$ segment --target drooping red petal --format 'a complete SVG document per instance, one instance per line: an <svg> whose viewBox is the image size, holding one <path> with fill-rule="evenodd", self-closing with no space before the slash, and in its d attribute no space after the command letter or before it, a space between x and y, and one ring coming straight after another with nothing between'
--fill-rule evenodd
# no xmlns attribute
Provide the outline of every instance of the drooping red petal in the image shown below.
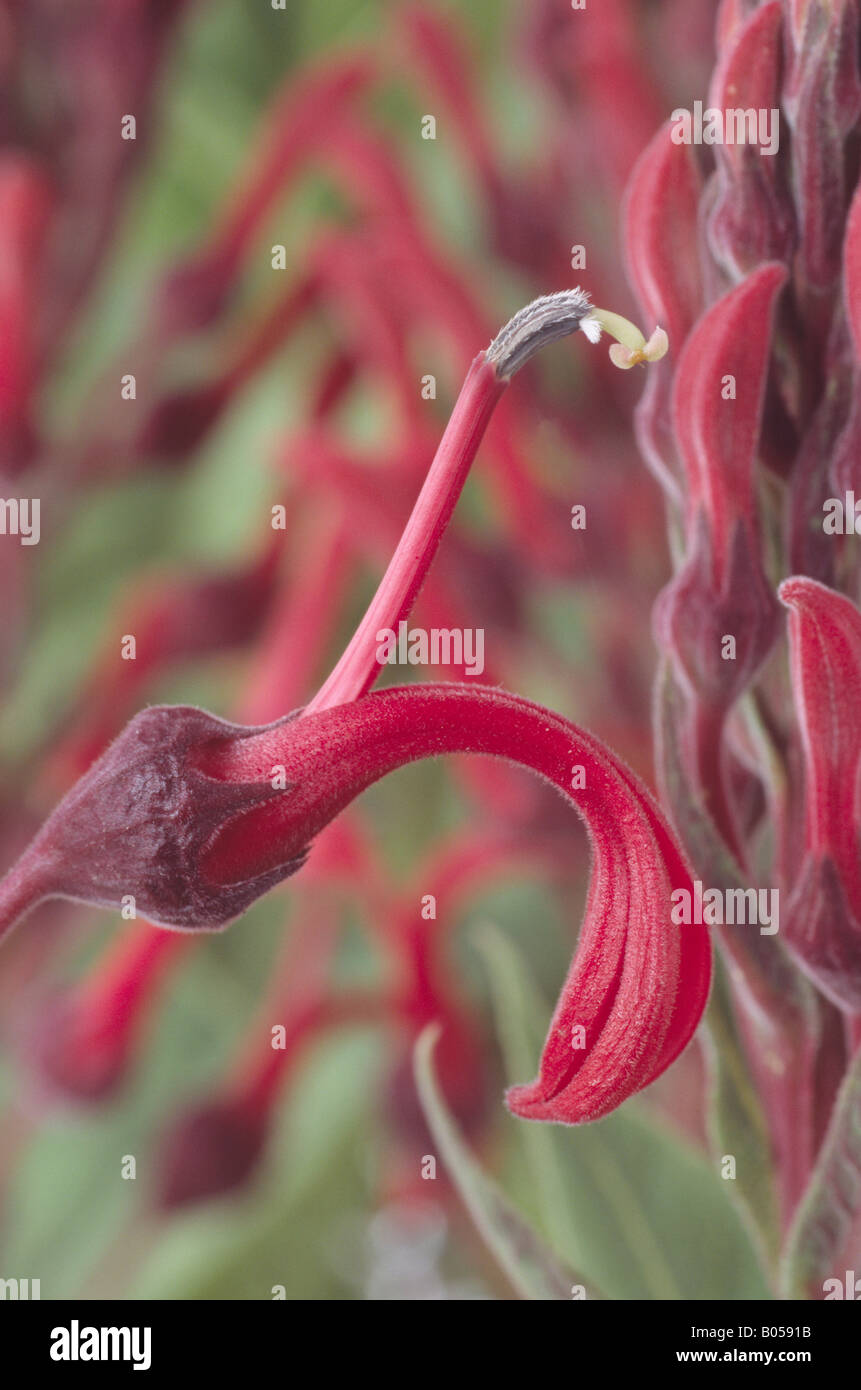
<svg viewBox="0 0 861 1390"><path fill-rule="evenodd" d="M442 753L477 752L514 760L550 781L584 817L594 850L593 876L578 948L553 1019L536 1081L509 1093L511 1109L526 1117L572 1123L598 1118L661 1074L689 1040L704 1009L710 975L710 947L703 926L676 927L671 921L672 891L682 887L691 892L690 874L656 803L633 775L597 740L553 713L500 691L452 686L424 686L378 692L350 705L326 709L238 741L215 739L198 751L198 766L206 776L222 781L257 781L277 765L283 767L290 790L277 802L235 819L213 838L200 866L211 885L257 876L298 851L359 792L386 773L416 759ZM574 766L584 767L586 787L571 789ZM585 1029L585 1048L575 1046L574 1025Z"/></svg>

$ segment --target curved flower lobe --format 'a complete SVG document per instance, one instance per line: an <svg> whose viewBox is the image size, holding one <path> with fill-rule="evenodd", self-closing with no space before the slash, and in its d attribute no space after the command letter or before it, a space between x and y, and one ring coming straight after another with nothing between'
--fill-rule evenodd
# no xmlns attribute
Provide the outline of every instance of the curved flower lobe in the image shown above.
<svg viewBox="0 0 861 1390"><path fill-rule="evenodd" d="M209 777L257 777L274 759L284 766L292 791L283 800L243 815L216 837L202 865L204 875L223 881L265 872L276 862L300 853L310 838L358 793L387 772L416 759L442 753L473 752L512 759L550 781L585 818L596 858L581 940L549 1032L537 1081L509 1093L510 1108L525 1117L575 1123L598 1118L661 1074L690 1039L705 1005L710 975L710 947L704 927L679 928L671 922L671 894L691 884L689 872L654 801L634 777L600 742L547 710L498 691L449 685L380 691L350 705L331 708L238 742L224 739L204 750L204 765ZM572 791L572 770L582 767L586 785Z"/></svg>

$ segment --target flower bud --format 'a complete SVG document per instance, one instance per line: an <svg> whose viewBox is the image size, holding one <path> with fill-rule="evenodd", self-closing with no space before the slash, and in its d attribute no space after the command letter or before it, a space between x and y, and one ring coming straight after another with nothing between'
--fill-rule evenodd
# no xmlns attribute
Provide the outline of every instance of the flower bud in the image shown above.
<svg viewBox="0 0 861 1390"><path fill-rule="evenodd" d="M687 559L682 569L661 594L654 613L658 641L671 652L689 688L713 706L728 707L747 686L771 648L777 632L778 608L762 566L754 492L754 468L768 363L773 305L787 275L782 265L767 265L754 272L707 311L687 339L675 378L673 402L675 430L687 473Z"/></svg>
<svg viewBox="0 0 861 1390"><path fill-rule="evenodd" d="M214 780L201 771L197 760L200 749L216 740L240 740L258 731L234 725L190 706L154 706L137 715L51 814L24 856L40 897L61 896L118 910L131 895L136 912L154 923L186 930L220 928L244 912L260 895L297 870L305 860L304 850L262 873L228 885L212 885L201 871L203 852L217 832L241 814L284 796L266 773L246 780Z"/></svg>
<svg viewBox="0 0 861 1390"><path fill-rule="evenodd" d="M245 1104L240 1099L226 1098L187 1112L172 1130L161 1158L155 1202L161 1210L168 1211L229 1193L244 1186L258 1164L265 1145L268 1118L265 1112Z"/></svg>
<svg viewBox="0 0 861 1390"><path fill-rule="evenodd" d="M789 903L787 939L810 973L834 1002L856 1013L861 1007L861 859L859 839L858 779L861 768L861 614L849 599L808 578L793 577L781 584L780 597L790 610L789 631L793 693L801 731L805 778L804 860Z"/></svg>
<svg viewBox="0 0 861 1390"><path fill-rule="evenodd" d="M780 0L773 0L757 9L735 35L716 69L709 98L709 108L721 111L728 122L730 111L756 112L758 122L755 139L746 126L743 140L729 139L714 146L717 165L708 218L708 240L717 260L735 280L768 260L790 261L795 239L795 219L784 169L786 154L780 155L780 81L782 58L782 14ZM767 131L771 144L763 146L762 117L768 119Z"/></svg>

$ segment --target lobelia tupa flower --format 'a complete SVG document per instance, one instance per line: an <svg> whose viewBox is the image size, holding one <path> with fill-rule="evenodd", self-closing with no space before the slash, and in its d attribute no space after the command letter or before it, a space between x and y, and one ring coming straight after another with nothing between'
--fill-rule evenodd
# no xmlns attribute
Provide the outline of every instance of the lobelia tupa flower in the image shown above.
<svg viewBox="0 0 861 1390"><path fill-rule="evenodd" d="M28 799L74 786L0 885L0 933L47 895L136 909L176 931L133 924L61 991L28 993L20 1054L44 1095L101 1103L129 1078L171 973L271 887L292 874L290 944L275 989L210 1096L181 1108L161 1150L155 1196L164 1209L238 1189L259 1165L279 1094L322 1033L368 1020L395 1044L383 1091L390 1151L427 1140L406 1050L429 1019L444 1023L436 1070L448 1108L467 1135L481 1143L486 1059L480 1027L415 906L423 881L395 894L353 799L404 763L449 752L483 753L452 768L468 805L545 854L566 893L586 853L570 839L570 808L585 818L595 862L581 935L533 1083L508 1093L517 1115L569 1122L594 1119L655 1078L690 1038L705 1004L710 964L704 925L670 926L669 898L696 879L746 900L768 890L783 905L772 936L730 919L714 922L721 964L705 1034L713 1152L741 1156L733 1189L777 1285L815 1298L856 1262L861 983L858 756L861 445L861 96L858 0L608 0L573 19L568 0L534 0L517 24L520 83L537 88L543 131L527 162L502 155L457 26L419 3L400 6L392 24L401 84L439 114L477 202L477 254L452 253L402 165L415 150L362 103L392 63L383 46L291 70L277 87L257 140L204 237L159 277L142 322L64 435L46 429L37 403L63 359L144 139L120 159L111 130L117 100L138 110L144 136L164 38L186 5L138 2L117 22L61 25L53 48L69 61L64 103L33 106L26 62L5 100L0 229L6 333L0 360L0 466L9 496L38 463L46 532L95 481L188 467L268 361L309 325L329 338L299 428L278 448L276 482L290 518L289 548L269 534L249 568L142 585L120 622L140 637L140 660L117 673L114 631L60 734L12 767L0 815L5 856L19 854ZM482 438L499 535L460 517L419 601L447 624L488 621L487 686L435 684L374 692L376 634L408 617ZM475 362L400 545L401 521L433 456L437 433L415 383L416 348L442 344L444 396L491 333L482 302L501 270L538 287L565 284L581 238L597 298L620 279L611 226L625 186L622 251L652 337L570 292L528 307ZM657 590L654 758L665 814L604 742L501 688L539 657L545 682L556 658L525 617L551 583L563 584L578 641L554 672L625 760L649 777L647 607ZM147 708L107 747L131 712L186 659L229 650L251 658L250 681L230 723L190 706ZM332 882L345 885L395 982L357 992L310 968L326 955ZM258 274L267 222L311 167L335 194L280 290ZM68 902L10 943L0 987L10 1001L60 942L73 957L78 909ZM575 329L617 337L609 355L584 353L574 374L528 369L510 394L504 384L542 342ZM33 552L0 545L8 621L0 638L0 680L11 677ZM345 656L311 701L353 582L381 569L397 553ZM383 393L392 422L381 457L369 457L339 425L355 400ZM697 96L746 138L687 145L665 113ZM590 523L572 548L547 450L571 460ZM49 31L12 6L6 50L50 63ZM490 871L503 845L462 824L458 847ZM132 411L113 388L131 366L148 385ZM443 860L420 870L445 898L446 931L455 920ZM636 381L645 384L633 423L646 470L638 469L627 425ZM93 132L96 186L67 173L87 167L87 133ZM671 576L656 544L664 494ZM89 80L105 53L114 65L108 85ZM285 1022L283 1052L268 1045L272 1019ZM506 761L532 769L537 779L510 779ZM688 1074L675 1073L689 1121Z"/></svg>
<svg viewBox="0 0 861 1390"><path fill-rule="evenodd" d="M187 931L217 930L241 915L258 897L303 867L315 836L372 783L409 762L446 753L478 753L520 764L551 784L584 819L594 850L592 877L579 944L552 1020L536 1081L509 1090L509 1107L525 1118L575 1123L599 1118L664 1071L689 1041L705 1007L710 977L710 943L702 924L680 930L671 921L672 894L692 887L688 866L662 814L646 788L600 741L549 710L496 688L430 684L368 693L379 671L376 652L379 629L394 627L409 614L497 402L515 373L541 346L578 330L596 342L604 328L623 341L617 364L660 356L667 343L658 330L649 343L626 321L592 307L587 295L575 289L540 299L521 310L474 361L392 561L363 619L335 669L306 707L263 726L241 726L188 706L157 706L139 713L57 807L0 886L0 912L4 929L44 898L58 896L115 909L128 899L154 923Z"/></svg>

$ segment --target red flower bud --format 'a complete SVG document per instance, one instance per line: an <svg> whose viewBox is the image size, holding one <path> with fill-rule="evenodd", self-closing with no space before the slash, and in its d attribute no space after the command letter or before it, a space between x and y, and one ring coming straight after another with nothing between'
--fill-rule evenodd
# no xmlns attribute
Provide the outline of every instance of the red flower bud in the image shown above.
<svg viewBox="0 0 861 1390"><path fill-rule="evenodd" d="M713 542L703 513L697 521L689 560L656 601L654 622L657 639L673 656L690 692L714 708L727 708L749 685L775 640L779 611L770 585L763 572L759 549L747 528L737 521L732 529L732 543L720 589L715 588L715 563ZM733 657L725 658L725 638L732 637L735 643Z"/></svg>
<svg viewBox="0 0 861 1390"><path fill-rule="evenodd" d="M787 939L818 983L835 1002L853 1011L861 1010L861 868L858 791L861 762L861 613L847 598L810 579L795 576L781 584L780 597L790 610L789 631L793 690L800 727L805 776L805 856L788 910Z"/></svg>
<svg viewBox="0 0 861 1390"><path fill-rule="evenodd" d="M745 139L728 141L714 146L717 165L708 220L708 238L712 250L734 280L769 259L789 262L795 239L795 219L784 172L786 155L781 159L778 148L768 147L764 154L758 125L756 140L745 127ZM773 0L757 9L737 32L715 71L708 106L723 112L740 110L766 114L770 139L779 141L780 82L782 62L782 9L780 0Z"/></svg>
<svg viewBox="0 0 861 1390"><path fill-rule="evenodd" d="M636 290L647 320L666 327L672 352L678 354L702 306L702 282L698 251L697 227L701 180L691 147L674 143L671 137L672 124L668 121L654 136L637 161L627 187L624 208L624 245L628 275Z"/></svg>
<svg viewBox="0 0 861 1390"><path fill-rule="evenodd" d="M624 244L628 276L635 288L647 319L666 326L672 354L677 356L702 307L703 292L698 250L698 221L701 178L690 146L673 143L669 121L658 131L640 157L629 180L624 205ZM671 422L671 363L667 360L651 370L635 415L637 442L645 461L665 489L678 500L680 495L677 479L680 468Z"/></svg>
<svg viewBox="0 0 861 1390"><path fill-rule="evenodd" d="M157 1206L165 1211L222 1196L245 1185L260 1160L267 1136L268 1118L265 1112L237 1097L226 1097L188 1112L176 1123L165 1145L161 1158L156 1195Z"/></svg>
<svg viewBox="0 0 861 1390"><path fill-rule="evenodd" d="M14 899L23 879L30 883L31 905L43 898L59 895L103 907L122 908L124 897L133 896L136 911L155 923L185 929L215 929L243 913L256 898L301 866L305 852L244 882L214 889L199 873L205 847L219 828L239 814L283 795L273 787L271 774L238 783L211 781L199 766L200 751L219 737L242 738L254 732L193 708L156 706L139 713L49 816L5 886Z"/></svg>
<svg viewBox="0 0 861 1390"><path fill-rule="evenodd" d="M751 274L705 313L686 342L676 374L673 399L675 430L687 472L687 563L660 596L654 614L659 641L671 651L690 688L713 706L727 706L744 690L769 651L777 632L777 606L762 567L754 494L754 469L768 362L773 306L787 275L783 266L767 265ZM728 660L722 647L722 636L734 638L734 653Z"/></svg>

